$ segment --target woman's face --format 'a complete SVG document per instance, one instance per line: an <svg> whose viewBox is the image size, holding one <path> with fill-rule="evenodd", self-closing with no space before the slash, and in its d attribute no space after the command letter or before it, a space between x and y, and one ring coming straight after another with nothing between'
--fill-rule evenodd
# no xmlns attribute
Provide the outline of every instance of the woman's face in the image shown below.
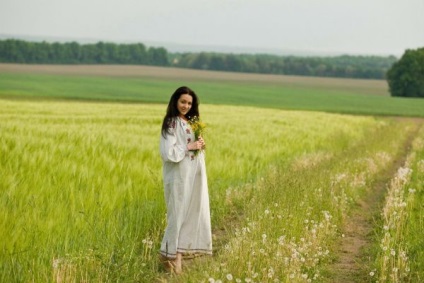
<svg viewBox="0 0 424 283"><path fill-rule="evenodd" d="M177 108L180 114L181 115L183 116L187 114L191 108L192 107L192 103L193 97L188 94L182 94L178 100L177 104Z"/></svg>

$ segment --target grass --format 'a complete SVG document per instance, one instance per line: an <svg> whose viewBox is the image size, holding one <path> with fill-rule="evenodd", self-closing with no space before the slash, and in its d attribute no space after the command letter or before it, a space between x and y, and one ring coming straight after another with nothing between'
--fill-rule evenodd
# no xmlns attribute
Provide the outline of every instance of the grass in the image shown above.
<svg viewBox="0 0 424 283"><path fill-rule="evenodd" d="M0 100L2 111L0 121L1 209L0 215L1 263L1 282L32 281L38 282L59 281L121 282L126 281L144 282L163 276L158 269L156 255L165 223L165 213L161 181L161 165L157 150L160 124L165 105L19 101ZM208 124L207 140L208 144L207 165L210 184L212 215L215 237L218 229L228 230L227 238L215 238L217 259L208 263L207 275L216 278L224 276L224 269L217 273L215 264L229 257L227 252L235 253L236 260L227 263L225 269L235 277L266 276L261 270L269 264L277 239L283 236L287 239L279 253L284 264L286 257L290 257L290 246L308 242L308 254L323 252L315 261L304 256L308 265L301 260L292 262L287 270L272 276L320 276L320 268L331 255L331 239L337 236L337 228L350 203L359 196L369 178L375 178L379 168L390 161L378 152L384 151L390 157L409 130L408 123L364 117L308 112L297 112L245 107L202 105L203 120ZM194 281L206 279L203 267L198 270L193 265L193 271L184 275ZM238 246L238 236L243 234L243 227L250 227L242 246ZM251 267L237 263L250 257ZM236 225L228 225L231 219L244 219ZM264 233L271 246L263 247ZM316 240L309 232L316 229ZM257 262L251 252L258 254ZM305 218L312 222L305 226Z"/></svg>
<svg viewBox="0 0 424 283"><path fill-rule="evenodd" d="M238 279L242 282L287 282L309 282L308 280L321 282L326 276L324 266L335 256L333 242L341 236L340 229L350 209L372 185L398 152L403 139L398 137L396 133L404 126L391 124L389 132L385 127L373 130L382 139L367 138L355 143L349 143L342 152L329 155L311 155L300 158L287 167L283 166L277 167L257 183L242 189L251 192L251 198L233 193L235 197L239 197L244 204L241 210L243 214L240 226L233 228L227 225L232 237L215 259L207 263L201 262L195 265L189 274L176 282L192 281L197 282L209 277L214 281L226 282L228 277ZM385 143L389 139L391 143Z"/></svg>
<svg viewBox="0 0 424 283"><path fill-rule="evenodd" d="M402 149L405 140L419 125L408 120L357 115L359 114L410 116L422 116L422 99L396 99L381 95L373 95L375 85L360 81L326 80L301 81L278 76L269 82L237 78L197 78L193 72L183 80L179 77L98 75L43 74L2 72L0 79L0 210L0 282L161 282L242 282L302 282L328 280L327 265L336 256L334 244L341 237L340 230L351 208L372 186ZM200 94L202 118L207 124L207 161L214 241L214 257L194 261L184 268L188 271L179 277L165 276L158 266L157 253L165 224L165 211L158 146L161 123L169 97L176 85L188 84ZM422 210L423 134L422 129L411 150L408 164L412 170L407 183L402 189L408 204L404 219L394 231L399 239L390 250L400 248L407 251L409 272L405 280L422 281ZM365 276L372 280L389 272L379 268L385 257L376 257L376 265ZM328 111L333 113L318 113L310 110ZM379 231L386 231L382 223ZM398 260L385 266L403 262Z"/></svg>
<svg viewBox="0 0 424 283"><path fill-rule="evenodd" d="M392 180L388 189L388 192L383 209L382 218L378 235L375 270L371 271L380 282L421 282L424 277L424 254L422 249L424 242L420 235L424 229L423 216L423 189L424 181L423 177L424 169L424 128L419 132L413 143L412 148L404 165L398 171Z"/></svg>
<svg viewBox="0 0 424 283"><path fill-rule="evenodd" d="M212 80L192 78L181 79L177 78L144 77L98 76L59 75L28 73L17 73L3 72L0 78L0 97L12 99L43 99L88 100L117 102L166 103L177 85L190 85L201 97L201 102L209 104L249 106L284 109L333 112L338 113L397 116L409 116L424 117L424 100L415 98L406 99L379 95L370 95L370 91L378 92L373 88L366 89L363 82L358 81L357 85L349 81L344 89L342 83L335 80L325 84L320 84L318 80L313 84L298 82L294 83L286 82L282 83L277 80L267 83L257 81L239 80Z"/></svg>

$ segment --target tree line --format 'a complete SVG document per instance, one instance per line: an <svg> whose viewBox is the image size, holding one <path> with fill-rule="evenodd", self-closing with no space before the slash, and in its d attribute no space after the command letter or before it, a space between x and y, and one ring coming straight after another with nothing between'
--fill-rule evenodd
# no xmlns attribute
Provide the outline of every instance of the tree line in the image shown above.
<svg viewBox="0 0 424 283"><path fill-rule="evenodd" d="M33 42L29 42L21 40L8 39L6 40L0 40L0 62L9 63L44 64L123 64L146 65L168 66L169 63L167 50L163 48L147 47L143 43L129 44L120 44L99 42L94 44L80 44L76 42L63 43Z"/></svg>
<svg viewBox="0 0 424 283"><path fill-rule="evenodd" d="M200 52L202 53L194 53L174 54L173 62L175 66L186 68L227 71L255 73L276 74L309 76L330 77L357 78L376 79L384 79L387 71L397 59L393 56L384 57L378 56L352 56L346 55L331 57L308 57L282 56L262 54L257 54L253 55L245 54L238 55Z"/></svg>
<svg viewBox="0 0 424 283"><path fill-rule="evenodd" d="M143 43L127 44L120 44L101 42L93 44L80 44L76 42L63 43L33 42L11 39L0 40L0 62L7 63L50 64L123 64L169 66L207 70L273 74L330 77L384 79L387 71L398 59L393 56L351 56L347 55L330 57L309 57L283 56L263 54L232 54L205 52L191 53L171 53L162 47L146 47Z"/></svg>

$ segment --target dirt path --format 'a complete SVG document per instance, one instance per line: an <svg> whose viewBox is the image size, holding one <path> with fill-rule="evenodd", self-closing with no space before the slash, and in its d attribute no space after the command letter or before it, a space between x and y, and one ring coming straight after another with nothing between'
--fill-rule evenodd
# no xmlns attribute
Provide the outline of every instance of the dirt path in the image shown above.
<svg viewBox="0 0 424 283"><path fill-rule="evenodd" d="M410 132L401 149L398 155L391 165L382 173L380 178L351 212L347 218L343 230L344 236L339 243L336 252L336 260L330 268L331 272L331 277L327 282L347 283L352 282L369 282L370 278L368 274L374 259L371 256L370 249L372 242L374 219L378 218L384 204L384 198L387 186L399 167L404 165L407 155L410 150L412 142L419 128L418 126L422 121L418 118L416 121L417 127Z"/></svg>

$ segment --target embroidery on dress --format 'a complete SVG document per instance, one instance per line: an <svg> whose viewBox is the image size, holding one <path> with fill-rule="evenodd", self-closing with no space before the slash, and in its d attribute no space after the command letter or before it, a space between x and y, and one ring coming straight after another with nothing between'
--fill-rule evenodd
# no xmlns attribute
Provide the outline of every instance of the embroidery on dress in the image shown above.
<svg viewBox="0 0 424 283"><path fill-rule="evenodd" d="M168 123L168 124L170 128L175 129L176 127L176 122L177 121L173 120Z"/></svg>

